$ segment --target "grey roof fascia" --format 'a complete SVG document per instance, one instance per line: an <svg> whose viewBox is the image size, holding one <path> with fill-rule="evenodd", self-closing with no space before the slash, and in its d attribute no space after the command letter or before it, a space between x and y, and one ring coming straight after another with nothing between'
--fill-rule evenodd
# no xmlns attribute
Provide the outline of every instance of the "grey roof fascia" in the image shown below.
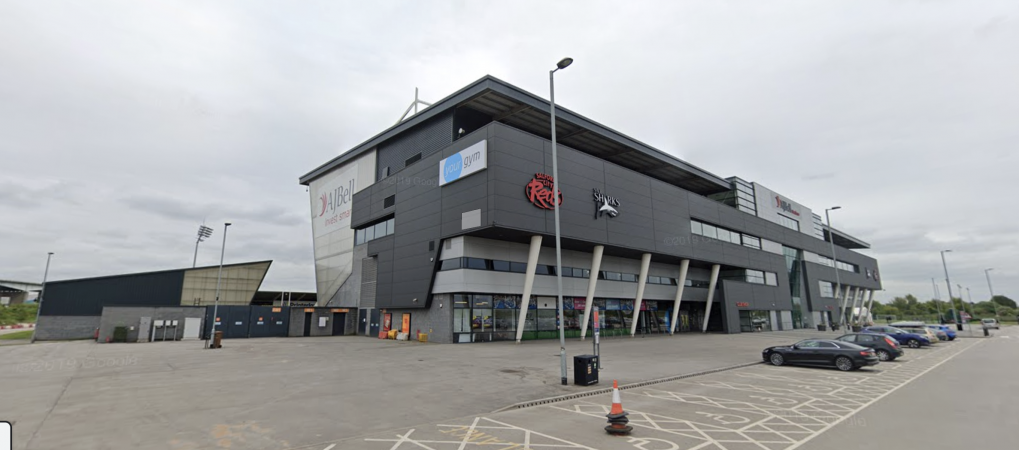
<svg viewBox="0 0 1019 450"><path fill-rule="evenodd" d="M484 92L488 87L488 81L493 77L485 76L445 98L434 103L410 118L390 127L350 150L336 157L299 178L300 184L305 185L334 168L359 156L373 147L453 107Z"/></svg>

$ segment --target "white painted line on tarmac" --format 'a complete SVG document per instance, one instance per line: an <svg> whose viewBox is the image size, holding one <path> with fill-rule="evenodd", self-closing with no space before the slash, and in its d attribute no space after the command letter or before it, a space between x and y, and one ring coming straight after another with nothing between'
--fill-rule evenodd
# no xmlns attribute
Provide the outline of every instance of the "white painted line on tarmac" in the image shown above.
<svg viewBox="0 0 1019 450"><path fill-rule="evenodd" d="M794 450L849 418L876 402L907 385L911 382L927 373L937 367L947 362L967 350L983 342L981 341L957 352L954 354L910 378L898 386L873 399L862 405L858 408L835 421L830 423L823 428L819 430L814 434L809 436L805 439L785 449L786 450Z"/></svg>
<svg viewBox="0 0 1019 450"><path fill-rule="evenodd" d="M325 448L324 450L330 450L334 448L337 444L334 443Z"/></svg>

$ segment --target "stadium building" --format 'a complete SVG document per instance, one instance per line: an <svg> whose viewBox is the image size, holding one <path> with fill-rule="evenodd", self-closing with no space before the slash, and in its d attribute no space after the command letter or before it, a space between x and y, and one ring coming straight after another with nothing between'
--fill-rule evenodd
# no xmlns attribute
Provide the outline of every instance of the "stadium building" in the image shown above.
<svg viewBox="0 0 1019 450"><path fill-rule="evenodd" d="M454 343L557 337L554 202L560 202L565 329L570 337L588 336L593 306L599 306L602 335L699 332L731 333L816 327L839 321L839 311L854 311L881 289L877 261L855 250L870 248L867 243L840 230L827 228L816 211L758 183L720 177L570 111L556 107L560 193L553 193L549 102L488 75L302 176L299 183L309 186L319 305L357 310L356 326L346 332L373 336L389 328L427 334L431 342Z"/></svg>

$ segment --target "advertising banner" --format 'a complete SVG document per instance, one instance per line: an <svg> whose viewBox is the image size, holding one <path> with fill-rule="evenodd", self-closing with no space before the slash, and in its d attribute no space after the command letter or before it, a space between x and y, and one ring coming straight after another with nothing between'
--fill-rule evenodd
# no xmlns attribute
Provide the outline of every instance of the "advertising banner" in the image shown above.
<svg viewBox="0 0 1019 450"><path fill-rule="evenodd" d="M439 185L442 186L446 184L451 183L487 168L487 141L483 140L459 152L440 161L439 166Z"/></svg>
<svg viewBox="0 0 1019 450"><path fill-rule="evenodd" d="M352 197L357 188L358 164L353 164L336 175L330 175L328 180L319 186L313 196L312 210L313 226L315 237L319 237L336 230L349 228L351 215Z"/></svg>

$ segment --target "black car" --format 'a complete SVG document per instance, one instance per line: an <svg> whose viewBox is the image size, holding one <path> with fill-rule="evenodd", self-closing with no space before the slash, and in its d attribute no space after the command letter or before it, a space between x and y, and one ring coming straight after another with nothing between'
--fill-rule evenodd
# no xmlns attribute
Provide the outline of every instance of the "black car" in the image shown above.
<svg viewBox="0 0 1019 450"><path fill-rule="evenodd" d="M872 333L851 333L836 338L836 340L846 342L853 343L857 345L874 349L880 361L893 361L899 357L904 356L905 352L899 345L897 341L887 335Z"/></svg>
<svg viewBox="0 0 1019 450"><path fill-rule="evenodd" d="M779 366L786 364L797 365L826 366L833 366L842 371L848 371L855 370L861 367L879 364L879 359L874 350L851 343L842 341L815 339L807 339L788 346L778 346L766 348L762 353L764 361Z"/></svg>

